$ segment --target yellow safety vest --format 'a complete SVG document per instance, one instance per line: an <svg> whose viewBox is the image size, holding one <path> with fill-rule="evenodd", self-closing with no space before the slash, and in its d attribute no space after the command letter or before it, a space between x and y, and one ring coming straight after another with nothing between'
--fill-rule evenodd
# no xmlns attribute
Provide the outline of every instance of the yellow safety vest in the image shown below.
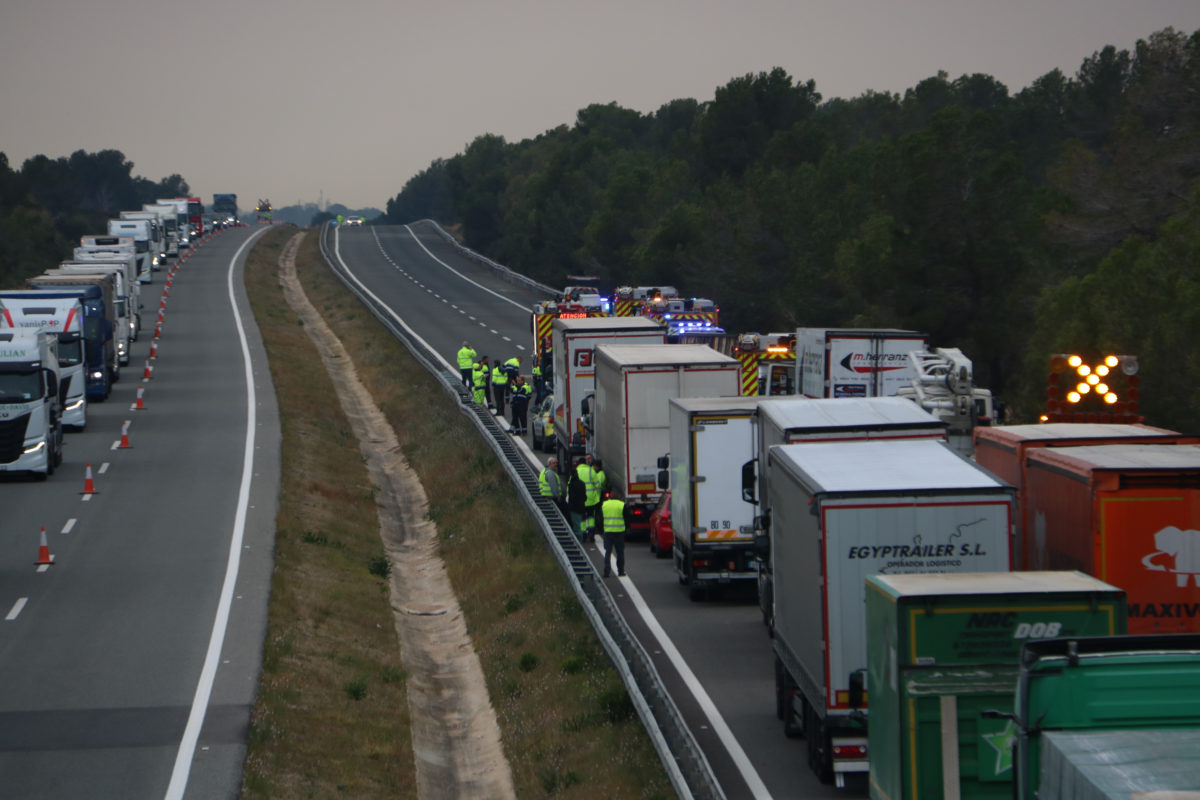
<svg viewBox="0 0 1200 800"><path fill-rule="evenodd" d="M603 528L604 532L621 532L625 530L624 512L625 506L624 501L614 498L610 498L602 503L601 509L603 522Z"/></svg>

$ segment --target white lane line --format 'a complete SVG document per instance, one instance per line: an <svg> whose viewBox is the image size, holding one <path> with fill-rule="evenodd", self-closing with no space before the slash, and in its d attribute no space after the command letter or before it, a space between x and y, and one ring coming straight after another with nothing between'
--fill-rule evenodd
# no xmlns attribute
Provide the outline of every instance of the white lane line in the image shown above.
<svg viewBox="0 0 1200 800"><path fill-rule="evenodd" d="M86 493L81 496L81 502L89 502L93 495L90 493Z"/></svg>
<svg viewBox="0 0 1200 800"><path fill-rule="evenodd" d="M627 577L618 579L653 636L695 698L712 728L733 760L741 776L755 798L770 798L771 794L759 776L756 770L710 697L659 623L631 580Z"/></svg>
<svg viewBox="0 0 1200 800"><path fill-rule="evenodd" d="M257 238L269 230L269 225L251 235L238 249L230 260L227 275L228 295L240 344L247 398L246 402L247 412L240 486L224 580L204 662L165 796L166 800L183 800L199 736L211 694L230 613L233 591L239 567L244 536L250 485L253 476L256 420L256 390L245 328L237 305L233 278L238 259Z"/></svg>
<svg viewBox="0 0 1200 800"><path fill-rule="evenodd" d="M110 462L102 462L98 470L98 474L102 475L106 473L110 465Z"/></svg>
<svg viewBox="0 0 1200 800"><path fill-rule="evenodd" d="M415 242L435 261L459 277L486 292L527 312L526 306L500 294L478 283L459 272L449 265L435 256L412 231L408 225L404 225L405 229L409 232ZM377 233L374 234L378 237Z"/></svg>
<svg viewBox="0 0 1200 800"><path fill-rule="evenodd" d="M12 621L16 619L27 603L28 599L27 597L20 597L13 605L5 618L6 621Z"/></svg>
<svg viewBox="0 0 1200 800"><path fill-rule="evenodd" d="M70 518L66 523L60 532L62 534L69 534L73 529L77 521L77 518Z"/></svg>
<svg viewBox="0 0 1200 800"><path fill-rule="evenodd" d="M510 337L506 336L502 336L502 339L507 342L511 342L512 340Z"/></svg>

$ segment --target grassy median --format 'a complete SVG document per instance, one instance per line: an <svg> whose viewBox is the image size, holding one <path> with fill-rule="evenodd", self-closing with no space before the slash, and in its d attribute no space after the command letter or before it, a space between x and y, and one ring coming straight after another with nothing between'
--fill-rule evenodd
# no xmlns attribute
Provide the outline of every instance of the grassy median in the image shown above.
<svg viewBox="0 0 1200 800"><path fill-rule="evenodd" d="M279 255L294 229L281 227L262 238L247 260L246 283L270 359L283 428L283 481L264 665L243 781L244 797L416 797L404 670L387 596L386 567L371 486L363 460L317 352L281 295L276 275ZM360 377L394 427L406 459L422 478L445 561L486 676L519 798L668 798L674 794L621 682L506 475L456 404L328 271L319 252L316 231L308 231L297 258L297 271L309 298L351 354Z"/></svg>

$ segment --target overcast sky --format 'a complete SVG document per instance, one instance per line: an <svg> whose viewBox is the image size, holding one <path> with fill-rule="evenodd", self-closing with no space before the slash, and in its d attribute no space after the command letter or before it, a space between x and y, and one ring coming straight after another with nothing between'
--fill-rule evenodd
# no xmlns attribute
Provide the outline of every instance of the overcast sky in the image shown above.
<svg viewBox="0 0 1200 800"><path fill-rule="evenodd" d="M135 164L134 173L155 180L179 172L208 204L214 192L235 192L243 209L266 197L278 206L319 200L380 208L433 159L452 157L479 135L493 132L513 143L574 120L578 108L608 102L647 113L676 98L706 100L732 78L781 66L796 80L814 79L823 98L854 97L868 90L901 92L937 72L991 74L1015 93L1054 67L1074 76L1082 60L1107 44L1132 50L1138 40L1168 26L1189 34L1200 29L1200 0L516 0L46 0L0 0L0 148L15 169L31 156L118 149Z"/></svg>

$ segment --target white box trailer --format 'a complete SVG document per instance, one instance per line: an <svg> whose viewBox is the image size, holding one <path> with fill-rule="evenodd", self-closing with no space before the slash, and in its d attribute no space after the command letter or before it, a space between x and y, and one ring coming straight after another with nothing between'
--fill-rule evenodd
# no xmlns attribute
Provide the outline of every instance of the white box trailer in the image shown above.
<svg viewBox="0 0 1200 800"><path fill-rule="evenodd" d="M809 739L809 761L822 779L843 782L845 773L868 771L866 708L858 702L867 665L866 577L879 574L922 573L1009 572L1014 513L1014 489L939 441L918 440L809 443L773 446L768 453L771 552L775 567L774 614L778 713L783 717L785 734L803 733Z"/></svg>
<svg viewBox="0 0 1200 800"><path fill-rule="evenodd" d="M151 283L156 253L152 252L152 221L145 219L132 220L120 219L110 219L107 223L107 229L110 237L121 238L131 238L134 242L138 263L138 281L143 284ZM99 242L102 238L82 237L81 242L85 246L91 243L89 239Z"/></svg>
<svg viewBox="0 0 1200 800"><path fill-rule="evenodd" d="M552 320L551 333L553 361L554 425L558 455L563 468L568 468L570 456L583 454L586 448L584 428L582 422L582 403L584 398L592 394L595 386L594 347L607 342L664 344L666 340L666 329L652 320L632 317L603 317L581 318L559 317Z"/></svg>
<svg viewBox="0 0 1200 800"><path fill-rule="evenodd" d="M691 600L700 599L708 587L756 581L758 572L754 550L754 526L755 507L742 497L740 476L743 464L755 456L755 417L762 397L685 397L669 399L669 466L670 512L673 535L672 558L680 583L688 586Z"/></svg>
<svg viewBox="0 0 1200 800"><path fill-rule="evenodd" d="M87 420L84 325L84 311L80 298L47 296L55 292L25 289L0 291L0 330L6 328L37 333L54 333L58 340L57 352L60 393L62 400L62 422L65 429L84 430Z"/></svg>
<svg viewBox="0 0 1200 800"><path fill-rule="evenodd" d="M675 397L735 397L740 395L740 363L702 344L625 344L599 344L595 349L595 395L590 414L590 427L594 432L588 443L589 452L602 461L608 488L626 501L631 532L648 531L649 515L661 493L657 479L659 459L667 455L670 447L669 400Z"/></svg>
<svg viewBox="0 0 1200 800"><path fill-rule="evenodd" d="M91 264L122 268L126 288L127 310L131 340L136 341L141 329L141 285L138 277L136 256L131 247L115 247L81 246L74 249L73 259L75 263Z"/></svg>
<svg viewBox="0 0 1200 800"><path fill-rule="evenodd" d="M946 441L946 424L909 401L898 397L880 397L833 399L787 398L775 397L760 405L755 422L756 443L754 461L746 464L742 474L742 488L745 501L759 503L759 518L772 513L768 503L771 472L768 468L767 457L772 446L805 442L834 442L838 441L930 439L941 442ZM758 595L764 623L773 632L772 606L773 576L772 556L762 524L756 524L756 533L759 539L757 567Z"/></svg>
<svg viewBox="0 0 1200 800"><path fill-rule="evenodd" d="M175 204L156 203L154 204L143 204L142 211L158 213L159 217L159 224L163 231L164 241L164 252L167 259L178 257L179 241L178 210Z"/></svg>
<svg viewBox="0 0 1200 800"><path fill-rule="evenodd" d="M797 374L796 392L812 398L841 398L887 396L896 395L902 387L909 387L917 374L909 359L909 351L926 349L928 336L914 331L894 329L800 328L796 332Z"/></svg>
<svg viewBox="0 0 1200 800"><path fill-rule="evenodd" d="M140 211L120 211L120 220L131 221L141 220L150 223L150 247L149 252L151 256L150 270L157 272L166 261L166 233L160 223L161 219L161 212L152 212Z"/></svg>
<svg viewBox="0 0 1200 800"><path fill-rule="evenodd" d="M0 472L29 472L42 481L48 477L62 461L62 444L63 428L61 412L60 373L57 353L58 339L54 333L11 329L0 331Z"/></svg>
<svg viewBox="0 0 1200 800"><path fill-rule="evenodd" d="M178 245L178 249L189 248L192 236L189 220L188 198L156 198L156 204L175 208Z"/></svg>

